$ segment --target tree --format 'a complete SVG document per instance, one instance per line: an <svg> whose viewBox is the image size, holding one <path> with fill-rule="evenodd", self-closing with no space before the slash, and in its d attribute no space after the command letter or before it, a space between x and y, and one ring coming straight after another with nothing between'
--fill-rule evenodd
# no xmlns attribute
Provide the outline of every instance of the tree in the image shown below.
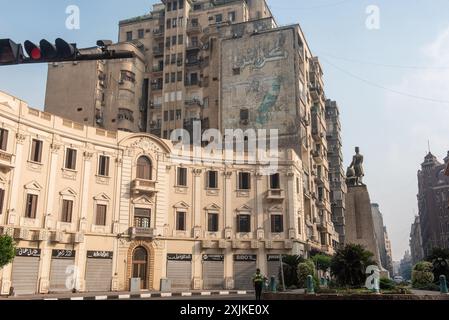
<svg viewBox="0 0 449 320"><path fill-rule="evenodd" d="M7 264L11 263L15 256L15 245L14 241L11 236L5 235L0 235L0 269L7 265Z"/></svg>
<svg viewBox="0 0 449 320"><path fill-rule="evenodd" d="M329 256L324 254L318 254L314 256L313 255L312 259L318 271L319 270L325 272L330 268L332 260L332 257Z"/></svg>
<svg viewBox="0 0 449 320"><path fill-rule="evenodd" d="M306 281L308 276L311 275L315 277L315 267L314 262L310 260L306 260L306 261L299 263L297 268L298 282L300 288L305 288L307 285Z"/></svg>
<svg viewBox="0 0 449 320"><path fill-rule="evenodd" d="M412 284L414 288L421 289L425 289L432 285L434 280L434 275L432 271L433 267L432 263L425 261L416 264L413 269L412 274Z"/></svg>
<svg viewBox="0 0 449 320"><path fill-rule="evenodd" d="M344 248L338 249L336 255L332 258L331 265L331 273L336 279L337 284L341 286L360 287L366 282L366 270L368 266L377 265L377 264L373 259L374 254L366 250L363 246L354 244L348 244Z"/></svg>
<svg viewBox="0 0 449 320"><path fill-rule="evenodd" d="M434 281L438 282L441 275L445 275L448 280L449 278L449 249L435 248L431 251L431 252L429 256L427 257L426 261L432 263L432 270L434 277Z"/></svg>
<svg viewBox="0 0 449 320"><path fill-rule="evenodd" d="M291 255L287 256L284 256L282 260L283 262L283 267L285 284L286 288L293 286L298 286L298 277L297 272L298 264L304 261L304 260L301 256L295 255ZM279 271L279 279L282 279L280 272ZM280 267L279 270L280 271Z"/></svg>

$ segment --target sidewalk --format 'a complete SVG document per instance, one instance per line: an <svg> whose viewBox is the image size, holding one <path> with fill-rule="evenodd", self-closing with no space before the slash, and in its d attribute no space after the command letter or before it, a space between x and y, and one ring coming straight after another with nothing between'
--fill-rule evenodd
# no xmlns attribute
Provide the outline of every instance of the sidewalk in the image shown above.
<svg viewBox="0 0 449 320"><path fill-rule="evenodd" d="M75 294L69 293L61 293L42 295L27 295L11 297L0 296L0 301L9 300L122 300L145 299L157 298L184 297L192 297L193 300L195 296L212 296L219 295L223 296L228 295L245 295L254 294L254 291L242 290L216 290L212 291L190 291L168 292L145 291L140 293L120 292L99 292L79 293Z"/></svg>

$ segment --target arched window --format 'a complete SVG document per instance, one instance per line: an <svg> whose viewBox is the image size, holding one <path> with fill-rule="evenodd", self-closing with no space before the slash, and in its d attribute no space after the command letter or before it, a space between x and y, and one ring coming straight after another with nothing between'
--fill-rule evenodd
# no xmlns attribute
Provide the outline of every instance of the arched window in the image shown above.
<svg viewBox="0 0 449 320"><path fill-rule="evenodd" d="M152 180L152 165L151 160L147 157L143 156L138 159L137 164L137 178L139 179L148 180Z"/></svg>

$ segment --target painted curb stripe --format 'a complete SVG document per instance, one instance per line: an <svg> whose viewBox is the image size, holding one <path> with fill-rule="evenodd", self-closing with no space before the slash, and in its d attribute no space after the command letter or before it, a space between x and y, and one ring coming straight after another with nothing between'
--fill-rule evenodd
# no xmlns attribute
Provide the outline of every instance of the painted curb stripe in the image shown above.
<svg viewBox="0 0 449 320"><path fill-rule="evenodd" d="M161 297L172 297L172 293L161 293Z"/></svg>
<svg viewBox="0 0 449 320"><path fill-rule="evenodd" d="M95 300L107 300L108 298L108 296L95 296Z"/></svg>
<svg viewBox="0 0 449 320"><path fill-rule="evenodd" d="M84 300L84 297L73 297L71 298L69 299L71 300Z"/></svg>
<svg viewBox="0 0 449 320"><path fill-rule="evenodd" d="M184 297L191 296L192 296L192 293L190 292L185 292L180 295Z"/></svg>
<svg viewBox="0 0 449 320"><path fill-rule="evenodd" d="M130 299L131 297L131 295L120 295L119 294L118 299Z"/></svg>
<svg viewBox="0 0 449 320"><path fill-rule="evenodd" d="M210 296L211 294L211 292L201 292L201 296Z"/></svg>
<svg viewBox="0 0 449 320"><path fill-rule="evenodd" d="M152 294L150 293L144 293L146 294L142 294L141 293L140 298L145 298L143 299L147 298L151 298L152 296Z"/></svg>

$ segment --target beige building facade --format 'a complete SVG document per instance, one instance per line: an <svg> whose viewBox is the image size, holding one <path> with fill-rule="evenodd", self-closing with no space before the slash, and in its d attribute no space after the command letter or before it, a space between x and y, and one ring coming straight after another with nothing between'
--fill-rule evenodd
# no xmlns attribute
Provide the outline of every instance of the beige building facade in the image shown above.
<svg viewBox="0 0 449 320"><path fill-rule="evenodd" d="M159 290L170 286L172 290L191 289L251 289L250 277L256 268L269 275L277 275L280 254L306 255L313 247L330 254L334 246L316 243L309 232L304 190L304 163L293 149L279 149L276 174L265 175L265 165L232 162L204 157L199 161L190 149L179 155L177 146L171 142L146 133L132 133L121 131L107 131L96 127L88 126L31 108L19 99L0 92L0 129L5 137L0 154L0 232L14 237L17 247L15 260L0 271L1 295L8 294L12 287L17 294L44 293L70 291L75 288L81 291L117 291L130 289L130 278L141 278L141 289Z"/></svg>

